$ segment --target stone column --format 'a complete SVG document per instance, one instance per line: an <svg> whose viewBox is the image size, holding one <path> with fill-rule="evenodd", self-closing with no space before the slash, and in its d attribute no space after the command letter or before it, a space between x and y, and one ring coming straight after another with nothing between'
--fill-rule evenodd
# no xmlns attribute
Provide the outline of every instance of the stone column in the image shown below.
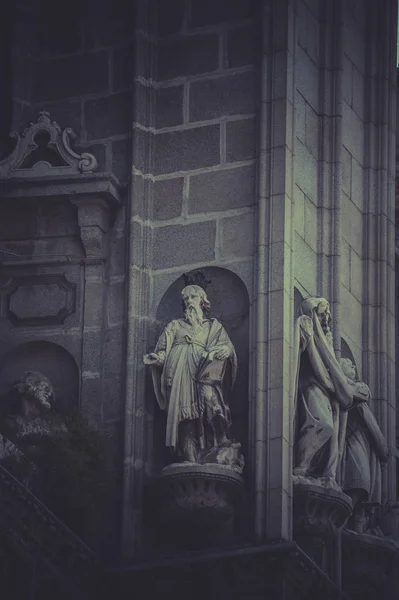
<svg viewBox="0 0 399 600"><path fill-rule="evenodd" d="M265 0L262 4L262 57L260 75L259 159L258 168L258 230L256 272L257 286L256 309L256 326L254 338L255 358L253 429L255 452L255 531L257 539L290 539L292 534L292 402L291 373L293 322L292 223L293 116L293 74L295 39L294 3L290 1Z"/></svg>
<svg viewBox="0 0 399 600"><path fill-rule="evenodd" d="M78 220L81 238L85 253L82 340L81 391L81 397L84 401L81 407L92 424L97 427L102 421L102 360L103 336L104 326L105 270L104 265L107 255L107 239L106 235L110 226L110 212L107 202L101 198L80 196L76 198L71 198L71 202L77 206Z"/></svg>
<svg viewBox="0 0 399 600"><path fill-rule="evenodd" d="M396 440L395 355L395 184L396 96L396 43L397 3L391 0L385 0L376 6L373 2L369 4L368 19L372 26L372 35L368 38L365 115L365 176L364 243L364 285L365 295L363 322L364 333L363 356L364 373L362 378L369 383L374 400L373 408L391 451L395 454ZM383 503L396 500L396 462L394 458L383 473Z"/></svg>
<svg viewBox="0 0 399 600"><path fill-rule="evenodd" d="M133 139L131 185L128 201L128 227L129 245L127 271L127 337L125 383L125 416L123 496L122 537L122 556L124 560L132 559L140 549L142 542L144 482L147 450L146 443L147 416L145 390L145 368L141 358L148 351L149 337L149 318L151 302L151 283L152 229L150 225L152 214L152 163L153 157L151 124L154 117L154 107L155 91L151 84L154 78L154 44L150 37L153 26L154 13L152 0L138 0L136 10L136 26L134 47L133 116Z"/></svg>

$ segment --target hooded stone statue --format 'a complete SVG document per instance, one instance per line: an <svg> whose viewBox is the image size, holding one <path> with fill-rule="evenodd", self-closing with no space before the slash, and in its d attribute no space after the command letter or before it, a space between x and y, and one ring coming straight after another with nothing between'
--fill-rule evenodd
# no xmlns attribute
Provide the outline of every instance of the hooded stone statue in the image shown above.
<svg viewBox="0 0 399 600"><path fill-rule="evenodd" d="M225 384L230 388L234 383L237 365L236 353L227 333L219 321L209 317L210 305L204 289L197 285L188 285L183 290L181 295L185 318L172 320L165 328L160 337L153 352L144 356L144 362L151 366L155 393L161 409L167 410L167 419L165 443L167 447L179 450L185 460L191 462L197 462L204 451L229 445L228 433L231 422L230 411L225 394Z"/></svg>
<svg viewBox="0 0 399 600"><path fill-rule="evenodd" d="M331 316L329 303L325 298L311 297L302 303L299 317L296 321L295 330L295 341L297 353L297 362L295 368L296 416L296 438L294 464L294 475L328 480L335 486L339 459L340 441L345 434L340 415L343 411L347 411L352 404L353 392L334 354L332 336L330 328Z"/></svg>

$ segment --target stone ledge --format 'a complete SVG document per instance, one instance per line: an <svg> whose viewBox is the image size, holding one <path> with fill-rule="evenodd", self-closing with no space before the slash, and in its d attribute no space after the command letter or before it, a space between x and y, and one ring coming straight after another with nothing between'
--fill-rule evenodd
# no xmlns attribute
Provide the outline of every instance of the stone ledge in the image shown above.
<svg viewBox="0 0 399 600"><path fill-rule="evenodd" d="M1 189L0 196L1 200L5 200L23 198L52 197L56 198L63 197L76 198L85 196L88 197L94 197L104 200L111 205L120 205L123 201L122 187L117 178L111 173L83 173L64 177L56 176L48 176L42 179L32 178L14 178L1 181Z"/></svg>

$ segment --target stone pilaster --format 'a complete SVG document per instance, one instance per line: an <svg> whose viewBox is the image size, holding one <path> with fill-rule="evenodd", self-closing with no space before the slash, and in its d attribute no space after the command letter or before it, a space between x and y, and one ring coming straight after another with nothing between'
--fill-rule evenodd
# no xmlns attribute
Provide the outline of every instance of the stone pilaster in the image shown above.
<svg viewBox="0 0 399 600"><path fill-rule="evenodd" d="M267 0L262 5L262 59L260 75L261 101L259 125L258 199L257 214L258 229L256 273L257 286L256 307L256 325L254 339L256 369L253 384L255 398L253 414L253 440L255 451L255 531L258 539L290 539L292 532L292 391L290 378L291 372L293 319L292 238L292 213L293 101L293 71L295 55L294 6L290 0L282 2Z"/></svg>

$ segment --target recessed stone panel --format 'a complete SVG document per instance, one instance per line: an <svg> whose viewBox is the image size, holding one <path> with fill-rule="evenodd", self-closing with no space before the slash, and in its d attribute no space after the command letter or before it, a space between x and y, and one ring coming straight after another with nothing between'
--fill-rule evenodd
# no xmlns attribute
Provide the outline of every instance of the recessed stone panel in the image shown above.
<svg viewBox="0 0 399 600"><path fill-rule="evenodd" d="M15 325L20 326L27 326L51 324L62 324L68 316L75 312L76 304L76 285L70 282L62 275L41 275L29 277L11 279L2 291L5 301L7 318Z"/></svg>

